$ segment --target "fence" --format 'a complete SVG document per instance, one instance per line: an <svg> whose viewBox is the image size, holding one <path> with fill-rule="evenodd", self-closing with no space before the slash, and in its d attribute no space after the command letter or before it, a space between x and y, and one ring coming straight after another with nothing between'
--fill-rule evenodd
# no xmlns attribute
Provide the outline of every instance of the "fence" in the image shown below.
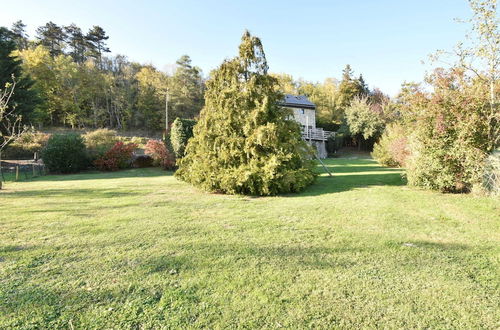
<svg viewBox="0 0 500 330"><path fill-rule="evenodd" d="M483 176L483 187L486 191L492 195L500 196L500 150L497 150L491 154L487 159L485 169Z"/></svg>
<svg viewBox="0 0 500 330"><path fill-rule="evenodd" d="M46 168L43 163L36 162L32 161L2 161L0 164L0 181L6 182L7 181L27 181L37 177L43 176L47 174Z"/></svg>

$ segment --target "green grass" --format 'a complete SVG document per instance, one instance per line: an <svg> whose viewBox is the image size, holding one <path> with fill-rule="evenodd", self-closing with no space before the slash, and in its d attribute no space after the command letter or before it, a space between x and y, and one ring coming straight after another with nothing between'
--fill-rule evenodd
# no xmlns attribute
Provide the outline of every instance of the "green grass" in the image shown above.
<svg viewBox="0 0 500 330"><path fill-rule="evenodd" d="M179 328L219 327L276 328L499 328L499 231L500 205L496 199L466 195L448 195L408 188L402 182L399 170L378 167L371 159L334 159L326 162L336 175L332 178L322 175L315 184L301 194L261 198L207 194L177 180L169 173L154 169L137 169L120 172L41 177L29 182L9 182L0 194L0 328Z"/></svg>

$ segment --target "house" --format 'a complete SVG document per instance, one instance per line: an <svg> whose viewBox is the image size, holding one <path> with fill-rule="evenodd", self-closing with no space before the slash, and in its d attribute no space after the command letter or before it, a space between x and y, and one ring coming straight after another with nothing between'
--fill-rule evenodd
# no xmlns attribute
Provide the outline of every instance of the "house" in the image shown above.
<svg viewBox="0 0 500 330"><path fill-rule="evenodd" d="M316 108L315 104L308 100L306 96L301 95L295 96L296 95L285 94L284 102L281 105L292 110L293 112L294 120L301 124L302 130L302 136L305 141L316 148L318 157L323 158L327 158L326 143L327 139L335 134L334 132L326 131L321 128L316 127Z"/></svg>

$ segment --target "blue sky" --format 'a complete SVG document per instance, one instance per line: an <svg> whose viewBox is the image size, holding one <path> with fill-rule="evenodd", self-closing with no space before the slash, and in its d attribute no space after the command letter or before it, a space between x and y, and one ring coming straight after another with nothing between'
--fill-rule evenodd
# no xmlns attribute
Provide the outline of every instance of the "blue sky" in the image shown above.
<svg viewBox="0 0 500 330"><path fill-rule="evenodd" d="M143 63L152 63L161 69L167 69L183 54L190 55L194 64L202 68L206 75L226 58L234 56L242 33L246 28L262 39L270 67L272 72L285 72L312 81L322 81L328 77L340 78L343 67L349 62L356 74L362 73L371 88L378 87L392 95L396 94L403 81L422 81L425 72L429 67L421 64L435 49L451 49L456 42L463 39L465 26L454 22L454 17L467 18L472 14L465 0L388 0L274 1L270 0L236 1L196 1L192 0L176 1L113 1L101 0L69 1L51 0L25 1L3 1L0 12L0 25L9 26L20 18L28 25L28 33L33 36L36 27L50 21L63 25L75 23L85 30L94 25L101 25L110 37L108 44L113 52L127 55L129 59Z"/></svg>

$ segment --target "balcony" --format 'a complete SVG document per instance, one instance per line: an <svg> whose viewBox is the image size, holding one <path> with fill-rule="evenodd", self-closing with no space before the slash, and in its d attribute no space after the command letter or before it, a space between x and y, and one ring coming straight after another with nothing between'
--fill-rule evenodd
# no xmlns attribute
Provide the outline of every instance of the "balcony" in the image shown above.
<svg viewBox="0 0 500 330"><path fill-rule="evenodd" d="M302 138L307 141L326 141L329 137L334 136L335 136L335 132L327 131L326 131L321 128L311 128L307 129L304 127L302 127Z"/></svg>

